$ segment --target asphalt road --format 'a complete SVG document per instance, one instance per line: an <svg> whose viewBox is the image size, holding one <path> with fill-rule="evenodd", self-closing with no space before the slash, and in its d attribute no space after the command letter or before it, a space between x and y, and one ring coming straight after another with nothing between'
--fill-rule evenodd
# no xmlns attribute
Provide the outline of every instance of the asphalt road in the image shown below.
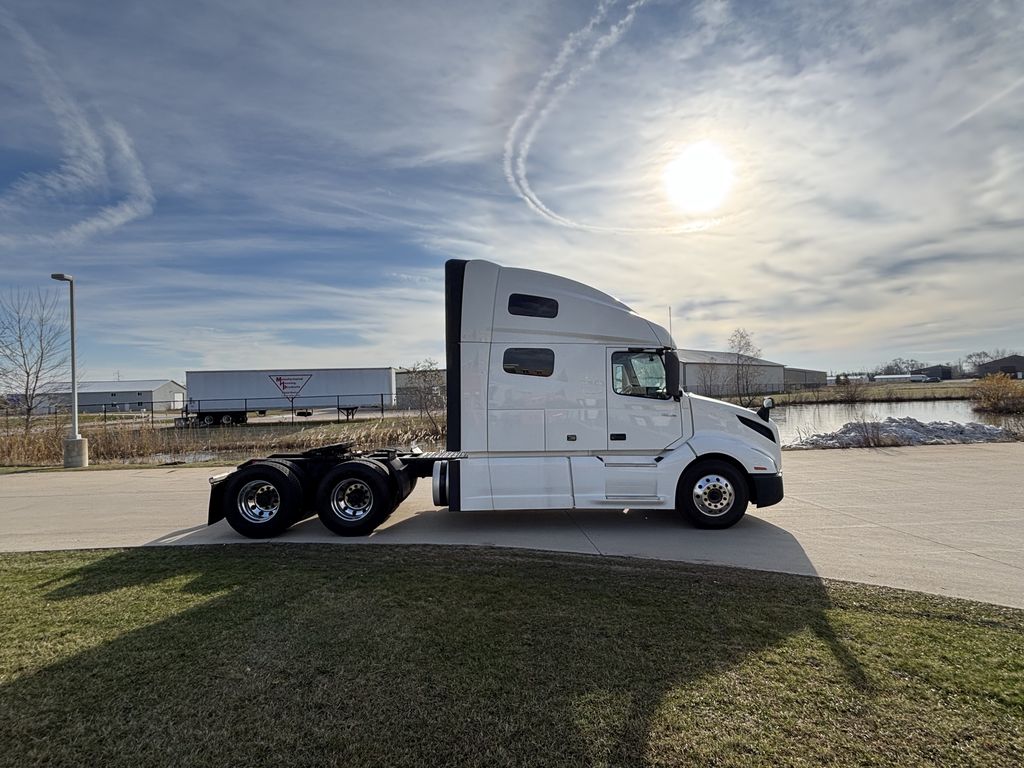
<svg viewBox="0 0 1024 768"><path fill-rule="evenodd" d="M433 508L428 481L422 483L382 528L364 540L333 537L315 517L292 528L276 542L330 542L342 544L407 543L486 545L721 564L886 585L1024 608L1024 443L959 446L790 452L783 456L787 498L779 505L761 511L754 509L733 529L703 532L689 527L668 511L595 511L450 512ZM247 543L223 522L206 527L207 477L220 470L175 468L145 470L46 472L0 475L0 551L183 544Z"/></svg>

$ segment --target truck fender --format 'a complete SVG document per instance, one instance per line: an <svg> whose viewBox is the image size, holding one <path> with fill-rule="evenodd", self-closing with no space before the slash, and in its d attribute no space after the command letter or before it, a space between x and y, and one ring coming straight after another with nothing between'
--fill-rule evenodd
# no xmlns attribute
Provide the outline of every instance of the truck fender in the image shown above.
<svg viewBox="0 0 1024 768"><path fill-rule="evenodd" d="M779 468L770 454L747 441L742 440L737 437L719 432L713 433L697 433L688 442L697 458L709 454L717 454L731 458L741 466L746 474L756 474L768 472L774 474L779 472Z"/></svg>

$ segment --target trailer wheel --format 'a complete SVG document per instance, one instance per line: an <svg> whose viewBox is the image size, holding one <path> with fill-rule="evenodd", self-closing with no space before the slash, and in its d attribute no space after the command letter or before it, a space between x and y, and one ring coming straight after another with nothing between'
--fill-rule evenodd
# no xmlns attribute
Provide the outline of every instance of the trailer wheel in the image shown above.
<svg viewBox="0 0 1024 768"><path fill-rule="evenodd" d="M299 479L290 469L280 463L260 462L241 468L228 479L224 495L224 510L227 521L235 531L249 538L271 538L284 532L298 518L302 508L302 493Z"/></svg>
<svg viewBox="0 0 1024 768"><path fill-rule="evenodd" d="M201 420L201 424L208 427L213 426L216 422L216 417L212 414L205 414Z"/></svg>
<svg viewBox="0 0 1024 768"><path fill-rule="evenodd" d="M318 515L326 527L336 534L343 536L356 536L367 535L388 518L396 506L396 499L385 470L370 462L355 460L338 465L325 476L318 489L316 506Z"/></svg>
<svg viewBox="0 0 1024 768"><path fill-rule="evenodd" d="M746 480L739 471L730 464L719 460L699 461L684 472L677 487L676 510L682 512L692 524L699 528L716 529L728 528L740 520L745 513L749 499L749 492Z"/></svg>
<svg viewBox="0 0 1024 768"><path fill-rule="evenodd" d="M234 422L234 418L232 414L226 413L221 416L220 423L224 426L231 426Z"/></svg>

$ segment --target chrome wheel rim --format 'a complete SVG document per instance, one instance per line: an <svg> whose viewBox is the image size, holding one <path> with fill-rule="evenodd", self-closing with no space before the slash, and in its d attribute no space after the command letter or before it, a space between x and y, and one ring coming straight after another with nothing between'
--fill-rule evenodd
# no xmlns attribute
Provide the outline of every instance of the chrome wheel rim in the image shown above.
<svg viewBox="0 0 1024 768"><path fill-rule="evenodd" d="M259 524L267 522L277 515L280 509L281 500L280 495L275 486L264 480L254 480L243 486L237 495L237 507L240 514L246 521Z"/></svg>
<svg viewBox="0 0 1024 768"><path fill-rule="evenodd" d="M695 485L693 491L694 504L702 514L711 517L719 517L728 513L731 509L735 501L735 491L729 480L719 475L712 474L702 477Z"/></svg>
<svg viewBox="0 0 1024 768"><path fill-rule="evenodd" d="M359 479L349 478L338 483L333 490L330 501L333 514L344 521L353 522L362 520L371 512L373 505L373 492L367 483Z"/></svg>

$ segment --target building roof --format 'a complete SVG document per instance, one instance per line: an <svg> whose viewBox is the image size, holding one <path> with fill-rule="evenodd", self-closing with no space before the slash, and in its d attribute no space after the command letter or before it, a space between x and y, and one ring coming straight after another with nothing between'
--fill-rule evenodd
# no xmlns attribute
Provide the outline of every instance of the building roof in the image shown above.
<svg viewBox="0 0 1024 768"><path fill-rule="evenodd" d="M97 381L78 381L78 393L126 392L153 391L166 384L171 383L176 384L184 389L182 385L168 379L149 380L119 380ZM57 382L51 387L47 387L47 390L53 393L63 393L70 392L71 388L70 382Z"/></svg>
<svg viewBox="0 0 1024 768"><path fill-rule="evenodd" d="M987 367L1014 364L1019 365L1024 363L1024 355L1016 354L1010 354L1012 355L997 359L988 361L979 365L978 367Z"/></svg>
<svg viewBox="0 0 1024 768"><path fill-rule="evenodd" d="M714 351L683 349L678 349L677 353L681 362L688 363L706 363L735 365L739 364L738 358L741 357L737 353L725 351ZM772 366L783 367L782 364L758 358L743 356L742 363L752 365Z"/></svg>

